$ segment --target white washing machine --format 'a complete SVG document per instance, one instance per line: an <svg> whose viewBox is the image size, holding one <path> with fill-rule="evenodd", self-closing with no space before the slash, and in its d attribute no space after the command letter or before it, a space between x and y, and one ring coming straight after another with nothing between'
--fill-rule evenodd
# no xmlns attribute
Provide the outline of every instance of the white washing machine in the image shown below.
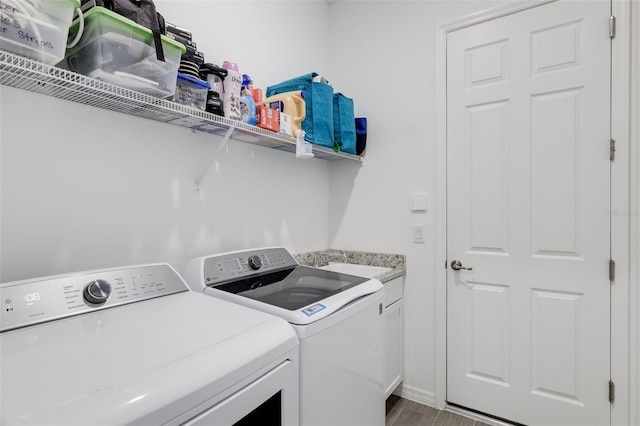
<svg viewBox="0 0 640 426"><path fill-rule="evenodd" d="M0 425L107 425L128 424L151 425L297 425L299 421L298 390L298 340L288 323L280 318L190 291L180 276L168 264L158 264L93 271L7 283L0 286L1 316L0 350L1 354Z"/></svg>
<svg viewBox="0 0 640 426"><path fill-rule="evenodd" d="M235 252L198 258L188 264L184 276L191 288L212 296L276 315L286 319L297 333L300 343L300 424L306 426L358 425L372 426L385 425L384 375L384 351L383 286L378 280L359 277L299 265L287 250L280 247Z"/></svg>

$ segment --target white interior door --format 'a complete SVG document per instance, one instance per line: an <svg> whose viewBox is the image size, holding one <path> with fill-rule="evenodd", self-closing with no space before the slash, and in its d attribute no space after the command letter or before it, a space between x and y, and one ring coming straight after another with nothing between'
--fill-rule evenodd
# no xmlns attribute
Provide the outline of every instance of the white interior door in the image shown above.
<svg viewBox="0 0 640 426"><path fill-rule="evenodd" d="M610 228L606 214L610 200L610 40L608 32L609 1L567 1L561 0L447 34L447 402L529 425L609 425L608 385L610 376L610 286L607 268L610 256ZM453 259L473 270L452 270Z"/></svg>

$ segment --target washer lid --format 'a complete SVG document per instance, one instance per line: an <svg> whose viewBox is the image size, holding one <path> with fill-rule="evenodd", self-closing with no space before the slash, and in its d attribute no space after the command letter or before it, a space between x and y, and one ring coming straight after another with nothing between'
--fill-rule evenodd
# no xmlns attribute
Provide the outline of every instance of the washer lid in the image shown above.
<svg viewBox="0 0 640 426"><path fill-rule="evenodd" d="M205 402L209 406L221 399L230 388L296 348L298 343L294 332L286 321L264 313L192 292L183 292L5 332L0 335L1 367L1 424L120 424L136 422L142 424L162 424Z"/></svg>
<svg viewBox="0 0 640 426"><path fill-rule="evenodd" d="M346 288L331 292L327 292L324 296L320 296L323 291L318 292L314 291L312 286L307 286L307 277L301 277L300 282L302 283L300 292L294 287L275 295L275 299L281 296L293 299L292 306L301 306L296 309L288 309L269 302L273 294L268 293L261 299L254 294L258 290L264 290L268 287L237 293L221 290L219 286L205 288L204 292L209 295L263 311L286 319L289 323L299 325L307 325L318 321L333 314L361 298L384 291L383 285L377 280L358 277L351 277L359 279L357 284L350 283ZM303 306L298 299L302 300L306 299L309 303ZM278 285L274 284L275 293L279 293L277 289ZM309 282L314 281L313 277Z"/></svg>
<svg viewBox="0 0 640 426"><path fill-rule="evenodd" d="M297 267L255 276L224 284L215 287L216 289L236 294L285 309L294 311L309 305L316 303L368 281L368 278L355 276L303 266Z"/></svg>
<svg viewBox="0 0 640 426"><path fill-rule="evenodd" d="M377 280L299 265L290 253L284 247L270 247L239 251L197 258L190 261L184 273L186 282L192 289L279 316L293 324L304 325L317 321L335 312L359 298L369 295L383 289L382 284Z"/></svg>

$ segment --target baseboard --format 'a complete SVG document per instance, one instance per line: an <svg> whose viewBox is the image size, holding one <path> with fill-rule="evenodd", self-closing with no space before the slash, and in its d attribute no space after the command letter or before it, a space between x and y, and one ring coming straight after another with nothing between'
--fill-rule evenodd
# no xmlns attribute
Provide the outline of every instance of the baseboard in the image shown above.
<svg viewBox="0 0 640 426"><path fill-rule="evenodd" d="M435 393L425 391L421 389L403 384L402 384L392 393L406 399L435 408Z"/></svg>

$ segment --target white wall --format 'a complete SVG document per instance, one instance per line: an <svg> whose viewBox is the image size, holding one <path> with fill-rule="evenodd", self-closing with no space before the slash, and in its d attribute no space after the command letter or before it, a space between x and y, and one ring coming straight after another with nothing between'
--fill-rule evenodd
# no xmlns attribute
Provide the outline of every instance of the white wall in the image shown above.
<svg viewBox="0 0 640 426"><path fill-rule="evenodd" d="M368 145L364 166L358 170L343 163L332 164L330 194L331 202L330 245L337 248L398 253L407 255L407 273L405 277L405 373L403 392L414 400L432 403L435 389L435 268L445 265L435 265L435 225L434 204L436 189L435 138L435 109L436 31L439 26L453 19L496 6L500 2L465 1L339 1L331 5L330 73L328 77L336 89L355 99L356 116L368 117ZM427 213L410 213L409 196L414 191L426 192L429 196ZM425 225L426 244L412 244L411 227L415 224Z"/></svg>
<svg viewBox="0 0 640 426"><path fill-rule="evenodd" d="M329 48L328 5L323 1L256 0L250 1L216 0L154 0L158 11L169 21L180 27L191 29L199 50L205 54L206 61L221 65L225 60L238 63L239 71L250 75L254 81L254 85L265 90L267 86L318 69L324 69L327 65Z"/></svg>
<svg viewBox="0 0 640 426"><path fill-rule="evenodd" d="M4 87L0 88L1 218L0 239L1 281L112 266L151 262L168 262L181 271L189 259L204 254L251 247L283 244L295 252L319 250L328 247L329 165L323 160L301 161L293 155L233 141L221 152L197 194L194 181L219 148L221 138L168 125L61 101ZM170 22L192 29L196 43L208 61L220 64L225 60L238 62L241 72L250 73L257 85L265 87L313 69L326 69L328 60L327 4L318 2L219 2L158 0L157 8ZM271 22L286 22L286 27L264 24ZM242 30L237 29L242 14ZM276 42L284 34L292 35Z"/></svg>

